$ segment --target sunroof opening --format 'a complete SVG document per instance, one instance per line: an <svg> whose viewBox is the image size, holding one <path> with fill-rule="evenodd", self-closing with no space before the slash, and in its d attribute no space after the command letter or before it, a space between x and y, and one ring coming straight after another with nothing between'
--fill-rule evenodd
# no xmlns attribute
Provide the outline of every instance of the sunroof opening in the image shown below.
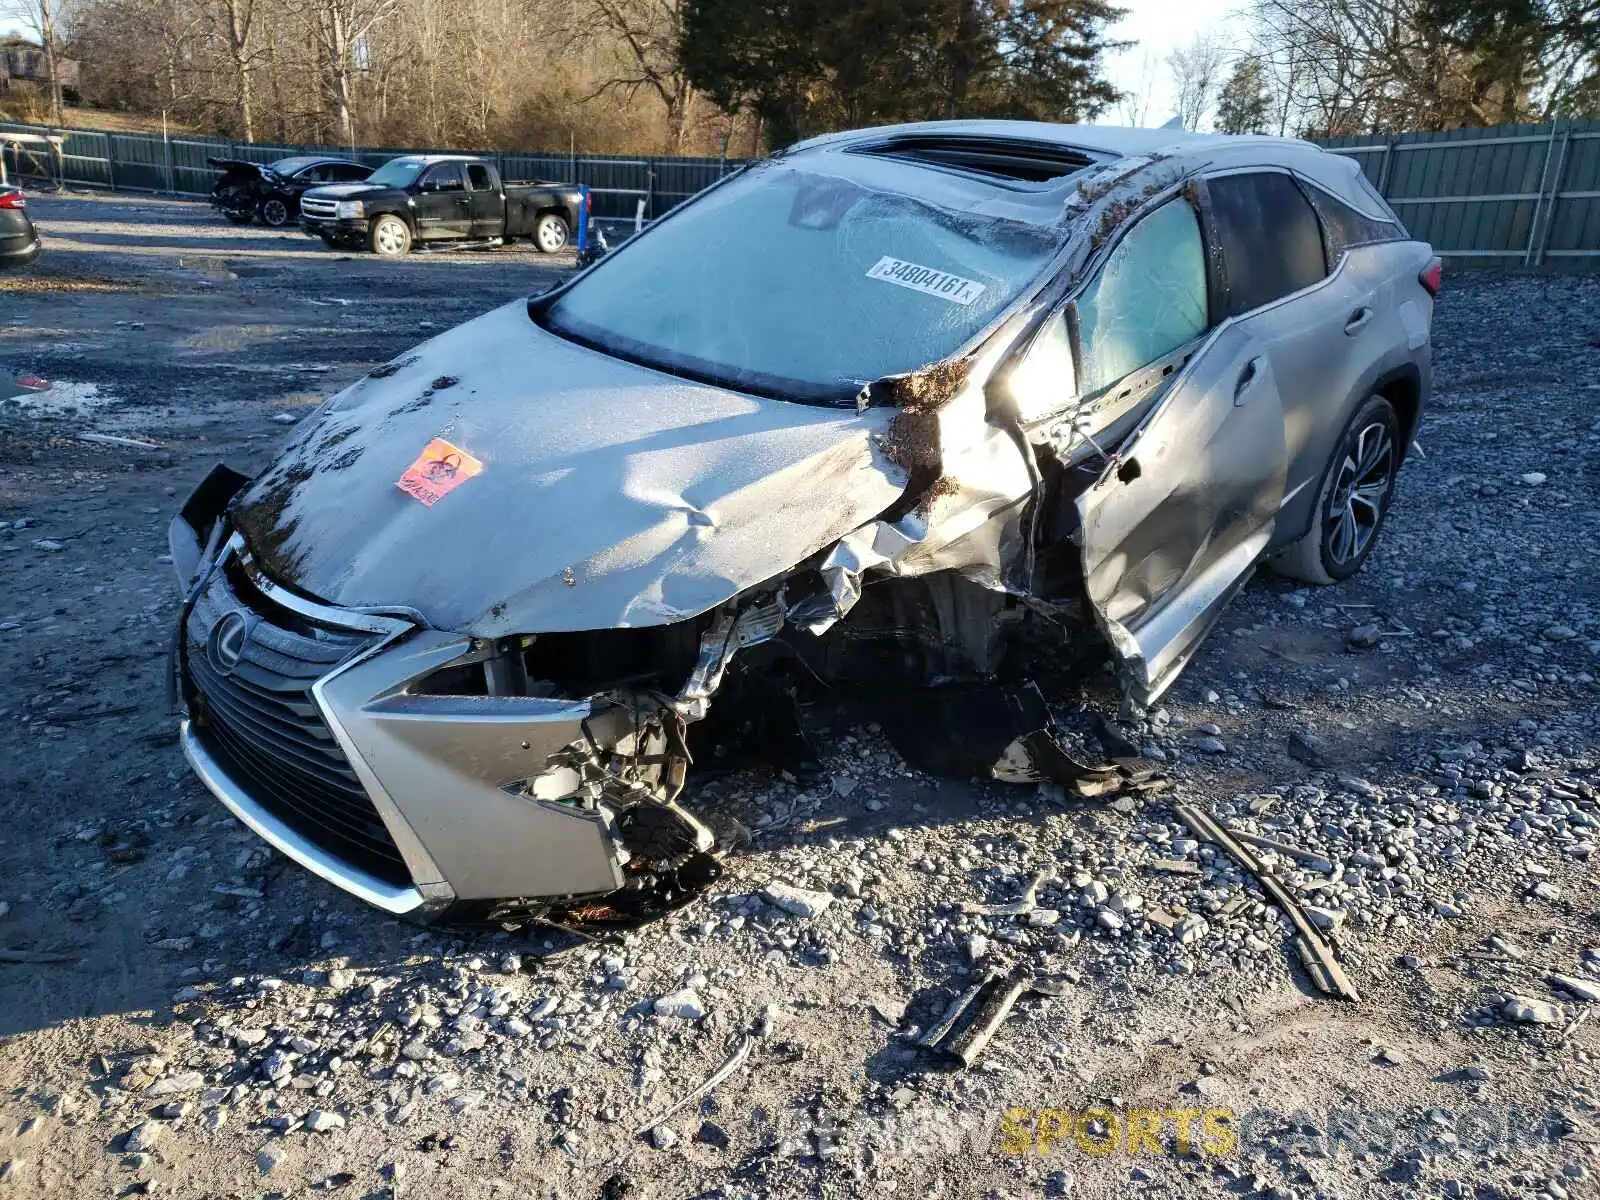
<svg viewBox="0 0 1600 1200"><path fill-rule="evenodd" d="M856 148L854 152L899 159L1013 181L1041 183L1072 175L1094 164L1097 160L1085 152L1056 144L1022 140L916 134L900 136Z"/></svg>

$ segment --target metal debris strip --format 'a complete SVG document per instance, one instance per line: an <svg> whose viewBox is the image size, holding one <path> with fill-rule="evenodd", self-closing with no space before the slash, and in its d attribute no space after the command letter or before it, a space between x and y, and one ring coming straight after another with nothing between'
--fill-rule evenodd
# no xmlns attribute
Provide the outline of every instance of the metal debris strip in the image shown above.
<svg viewBox="0 0 1600 1200"><path fill-rule="evenodd" d="M998 981L976 1002L974 1018L946 1042L944 1050L968 1069L974 1065L1024 992L1030 989L1031 976L1019 970Z"/></svg>
<svg viewBox="0 0 1600 1200"><path fill-rule="evenodd" d="M997 916L1024 916L1038 909L1037 892L1042 885L1057 878L1055 871L1050 867L1038 871L1018 900L1010 903L990 905L964 901L961 906L963 912L970 915Z"/></svg>
<svg viewBox="0 0 1600 1200"><path fill-rule="evenodd" d="M987 968L955 999L936 1023L917 1041L918 1045L948 1055L967 1068L974 1066L1019 999L1027 993L1058 998L1066 990L1061 981L1036 977L1021 965L1008 971L992 966Z"/></svg>
<svg viewBox="0 0 1600 1200"><path fill-rule="evenodd" d="M1193 806L1180 804L1174 807L1176 814L1195 835L1219 846L1259 880L1263 890L1286 915L1294 929L1296 950L1310 978L1325 993L1355 1002L1360 1000L1359 994L1336 959L1330 946L1311 922L1298 902L1258 858L1211 817Z"/></svg>
<svg viewBox="0 0 1600 1200"><path fill-rule="evenodd" d="M1239 842L1270 851L1295 860L1320 873L1327 873L1333 871L1333 863L1324 855L1301 849L1285 842L1240 830L1231 826L1225 827L1227 833Z"/></svg>
<svg viewBox="0 0 1600 1200"><path fill-rule="evenodd" d="M696 1089L683 1097L636 1131L635 1137L641 1137L679 1112L707 1095L741 1067L748 1058L756 1040L753 1034L745 1034L724 1064Z"/></svg>
<svg viewBox="0 0 1600 1200"><path fill-rule="evenodd" d="M12 949L0 949L0 963L22 965L54 964L76 962L81 959L82 954L33 951Z"/></svg>

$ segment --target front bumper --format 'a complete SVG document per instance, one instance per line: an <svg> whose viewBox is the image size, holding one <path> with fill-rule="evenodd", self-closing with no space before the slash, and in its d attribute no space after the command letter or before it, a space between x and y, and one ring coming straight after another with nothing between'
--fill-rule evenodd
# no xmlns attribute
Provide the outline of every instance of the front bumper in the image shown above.
<svg viewBox="0 0 1600 1200"><path fill-rule="evenodd" d="M550 771L550 758L575 743L614 742L629 733L632 719L617 705L545 698L429 695L416 684L473 651L472 639L428 628L413 614L334 609L301 596L262 576L237 534L218 546L212 530L240 478L219 468L175 518L170 539L186 596L175 650L182 747L199 780L245 825L308 870L384 911L425 921L440 917L458 902L551 901L608 893L623 884L617 851L604 813L534 797L518 784Z"/></svg>
<svg viewBox="0 0 1600 1200"><path fill-rule="evenodd" d="M301 223L304 232L308 235L353 241L366 238L369 231L369 222L365 219L337 219L313 217L302 214Z"/></svg>

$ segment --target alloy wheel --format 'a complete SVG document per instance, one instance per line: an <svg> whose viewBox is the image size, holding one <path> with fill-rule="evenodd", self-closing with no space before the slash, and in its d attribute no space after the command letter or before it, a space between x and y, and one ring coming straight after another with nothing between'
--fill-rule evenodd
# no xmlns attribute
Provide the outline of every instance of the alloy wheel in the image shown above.
<svg viewBox="0 0 1600 1200"><path fill-rule="evenodd" d="M288 210L283 201L276 199L268 199L261 205L261 216L264 223L272 227L280 227L288 221Z"/></svg>
<svg viewBox="0 0 1600 1200"><path fill-rule="evenodd" d="M1382 421L1373 421L1363 427L1346 442L1344 458L1340 461L1324 515L1323 548L1328 561L1334 568L1342 568L1358 562L1368 549L1382 519L1391 491L1395 467L1395 444L1390 426Z"/></svg>

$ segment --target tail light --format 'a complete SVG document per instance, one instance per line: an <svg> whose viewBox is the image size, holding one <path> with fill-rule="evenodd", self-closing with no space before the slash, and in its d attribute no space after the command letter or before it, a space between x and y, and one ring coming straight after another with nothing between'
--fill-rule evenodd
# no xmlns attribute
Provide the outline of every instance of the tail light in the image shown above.
<svg viewBox="0 0 1600 1200"><path fill-rule="evenodd" d="M21 192L0 192L0 209L22 210L26 209L26 201Z"/></svg>
<svg viewBox="0 0 1600 1200"><path fill-rule="evenodd" d="M583 188L584 209L586 213L592 213L592 192L587 188Z"/></svg>
<svg viewBox="0 0 1600 1200"><path fill-rule="evenodd" d="M1435 257L1419 275L1418 280L1431 296L1436 296L1442 287L1442 272L1443 264L1440 258Z"/></svg>

